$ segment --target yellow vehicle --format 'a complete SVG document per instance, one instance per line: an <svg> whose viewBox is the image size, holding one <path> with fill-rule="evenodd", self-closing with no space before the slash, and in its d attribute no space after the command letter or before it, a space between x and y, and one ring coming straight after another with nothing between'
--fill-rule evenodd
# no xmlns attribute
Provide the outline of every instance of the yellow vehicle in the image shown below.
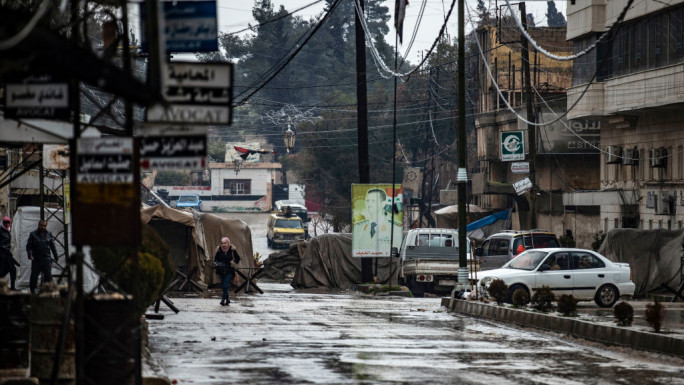
<svg viewBox="0 0 684 385"><path fill-rule="evenodd" d="M287 246L292 243L302 240L305 240L305 230L301 218L295 215L287 217L287 216L275 214L271 214L267 226L267 239L268 247L273 248L281 246Z"/></svg>

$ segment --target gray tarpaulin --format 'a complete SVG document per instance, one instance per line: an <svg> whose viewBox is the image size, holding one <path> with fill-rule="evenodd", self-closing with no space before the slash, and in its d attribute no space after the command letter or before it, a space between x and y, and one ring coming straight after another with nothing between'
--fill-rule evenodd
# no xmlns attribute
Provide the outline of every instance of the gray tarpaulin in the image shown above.
<svg viewBox="0 0 684 385"><path fill-rule="evenodd" d="M351 257L351 245L352 239L351 234L323 234L305 242L299 242L297 249L299 253L301 262L297 269L291 284L295 288L318 288L325 287L331 289L350 289L356 284L361 282L361 258ZM396 259L384 258L377 258L378 266L378 283L388 284L390 276L390 266L392 271L392 284L397 285Z"/></svg>
<svg viewBox="0 0 684 385"><path fill-rule="evenodd" d="M681 258L684 254L683 250L684 230L663 230L613 229L608 232L599 252L612 261L629 263L632 271L632 280L636 286L635 295L642 296L662 288L660 284L664 284L673 289L677 289L681 281Z"/></svg>
<svg viewBox="0 0 684 385"><path fill-rule="evenodd" d="M143 223L150 223L172 249L172 256L177 255L174 259L177 266L185 266L188 272L198 266L198 275L192 278L208 285L218 283L219 279L212 268L215 252L223 236L228 236L241 258L238 268L248 268L254 266L251 230L245 222L239 219L224 218L210 213L205 213L175 209L161 205L157 205L141 210L141 218ZM237 279L241 283L243 279Z"/></svg>

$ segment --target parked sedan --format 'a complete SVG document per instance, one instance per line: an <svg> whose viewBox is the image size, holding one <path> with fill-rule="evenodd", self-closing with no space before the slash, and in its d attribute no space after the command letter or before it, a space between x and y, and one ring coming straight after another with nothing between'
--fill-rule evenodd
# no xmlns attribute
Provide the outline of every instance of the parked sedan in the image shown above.
<svg viewBox="0 0 684 385"><path fill-rule="evenodd" d="M198 211L202 211L200 209L201 201L200 197L196 194L187 194L185 195L180 195L177 201L176 208L193 208Z"/></svg>
<svg viewBox="0 0 684 385"><path fill-rule="evenodd" d="M631 280L631 270L628 263L613 262L598 253L590 250L569 248L546 248L525 251L500 268L493 270L484 271L478 274L479 282L486 289L495 279L502 279L508 287L508 302L511 302L512 295L516 290L521 288L527 291L531 297L537 289L546 286L550 287L557 298L564 294L572 295L576 300L594 300L600 307L612 307L621 296L630 296L634 294L635 285Z"/></svg>

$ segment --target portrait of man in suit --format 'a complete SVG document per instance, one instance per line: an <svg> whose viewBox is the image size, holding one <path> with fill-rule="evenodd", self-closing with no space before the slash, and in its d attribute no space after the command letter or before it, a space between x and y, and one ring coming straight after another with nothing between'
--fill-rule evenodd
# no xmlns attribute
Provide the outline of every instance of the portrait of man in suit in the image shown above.
<svg viewBox="0 0 684 385"><path fill-rule="evenodd" d="M364 195L357 191L356 195L359 199L354 200L354 222L352 232L353 239L352 244L353 256L357 256L361 257L366 256L388 256L392 239L392 228L394 227L394 239L400 244L401 240L402 230L401 223L399 226L392 226L392 220L385 215L389 212L386 206L391 200L391 185L387 188L382 188L387 185L364 185L367 186ZM400 216L395 217L396 222ZM388 189L390 193L388 197ZM360 199L362 195L364 199Z"/></svg>

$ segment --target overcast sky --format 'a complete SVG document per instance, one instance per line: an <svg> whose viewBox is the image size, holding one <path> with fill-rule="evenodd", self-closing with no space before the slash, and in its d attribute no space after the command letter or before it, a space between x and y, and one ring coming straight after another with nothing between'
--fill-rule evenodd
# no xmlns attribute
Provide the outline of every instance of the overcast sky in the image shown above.
<svg viewBox="0 0 684 385"><path fill-rule="evenodd" d="M425 11L417 32L415 41L408 56L411 61L420 58L420 51L429 49L437 35L451 4L452 0L427 0ZM251 14L254 1L248 0L217 0L219 31L228 33L238 31L247 27L249 23L256 24ZM410 40L416 25L419 13L423 0L409 0L409 5L406 12L403 37L404 45L400 45L399 52L405 54L406 45ZM547 0L536 0L534 1L526 1L527 12L533 14L537 26L546 25ZM275 10L282 4L290 12L307 5L316 2L316 0L272 0ZM320 16L325 5L323 0L295 14L307 19ZM457 2L447 25L447 31L452 38L456 37L458 25ZM394 45L394 32L393 21L390 21L391 28L390 35L386 39L389 44ZM556 0L555 3L558 10L565 14L566 2ZM395 0L384 1L393 17ZM477 0L467 0L468 5L473 11L477 4ZM496 0L485 0L485 4L491 3L492 15ZM506 0L497 0L500 7L506 5ZM517 9L517 1L511 0L511 4ZM466 11L466 30L469 30L467 15Z"/></svg>

